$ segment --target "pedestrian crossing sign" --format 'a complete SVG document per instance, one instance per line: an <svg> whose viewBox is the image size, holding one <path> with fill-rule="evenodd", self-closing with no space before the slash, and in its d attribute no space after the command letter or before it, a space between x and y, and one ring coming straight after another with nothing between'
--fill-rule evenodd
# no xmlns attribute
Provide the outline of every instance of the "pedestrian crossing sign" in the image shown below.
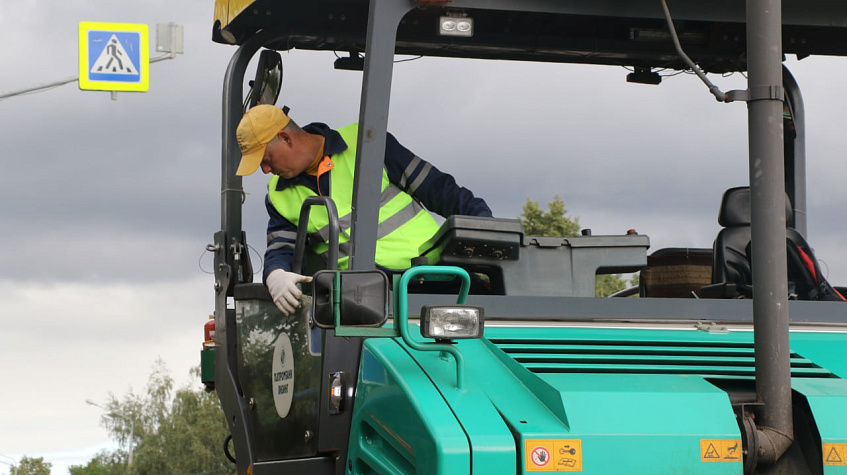
<svg viewBox="0 0 847 475"><path fill-rule="evenodd" d="M143 92L149 90L149 59L148 26L144 24L89 22L80 22L79 27L79 88L85 90L118 91L130 91Z"/></svg>

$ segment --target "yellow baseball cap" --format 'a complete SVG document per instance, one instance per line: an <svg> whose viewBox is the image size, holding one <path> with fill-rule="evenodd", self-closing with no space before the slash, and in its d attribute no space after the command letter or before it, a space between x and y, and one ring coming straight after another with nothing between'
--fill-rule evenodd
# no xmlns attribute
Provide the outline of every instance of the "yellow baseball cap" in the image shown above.
<svg viewBox="0 0 847 475"><path fill-rule="evenodd" d="M277 134L281 130L289 124L290 118L279 108L273 105L263 104L250 108L242 118L237 128L236 134L242 157L235 175L242 176L249 175L255 172L260 165L265 153L267 145Z"/></svg>

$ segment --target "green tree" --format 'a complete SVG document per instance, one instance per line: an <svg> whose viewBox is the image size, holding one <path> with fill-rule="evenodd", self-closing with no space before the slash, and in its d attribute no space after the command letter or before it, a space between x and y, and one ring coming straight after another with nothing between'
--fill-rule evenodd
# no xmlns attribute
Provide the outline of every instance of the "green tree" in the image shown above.
<svg viewBox="0 0 847 475"><path fill-rule="evenodd" d="M605 297L624 289L627 288L627 282L618 274L601 274L596 276L595 293L596 297Z"/></svg>
<svg viewBox="0 0 847 475"><path fill-rule="evenodd" d="M34 458L34 457L23 456L18 464L19 465L12 465L10 469L10 475L50 475L51 473L52 464L44 461L43 457Z"/></svg>
<svg viewBox="0 0 847 475"><path fill-rule="evenodd" d="M518 218L523 226L525 234L533 236L560 237L570 237L579 235L580 228L578 217L571 218L567 216L567 211L564 201L557 194L553 200L547 204L548 211L541 210L538 202L528 198L523 207L523 212Z"/></svg>
<svg viewBox="0 0 847 475"><path fill-rule="evenodd" d="M121 450L116 451L101 451L85 465L73 466L69 466L70 475L127 475L126 458L126 453Z"/></svg>
<svg viewBox="0 0 847 475"><path fill-rule="evenodd" d="M525 234L533 236L552 237L571 237L579 235L580 230L579 217L567 217L567 210L564 202L560 196L556 195L553 200L547 204L548 210L544 211L540 208L539 203L528 198L524 205L522 214L517 217L523 226ZM602 274L596 276L595 291L596 297L604 297L626 288L626 283L618 274Z"/></svg>
<svg viewBox="0 0 847 475"><path fill-rule="evenodd" d="M110 393L101 422L109 431L112 437L123 449L101 452L85 465L69 467L72 475L131 474L225 474L234 473L234 467L223 454L222 443L229 431L222 411L216 396L201 389L184 388L173 392L173 380L161 359L155 363L144 394L137 394L131 391L119 398ZM199 382L199 368L194 368L191 375Z"/></svg>

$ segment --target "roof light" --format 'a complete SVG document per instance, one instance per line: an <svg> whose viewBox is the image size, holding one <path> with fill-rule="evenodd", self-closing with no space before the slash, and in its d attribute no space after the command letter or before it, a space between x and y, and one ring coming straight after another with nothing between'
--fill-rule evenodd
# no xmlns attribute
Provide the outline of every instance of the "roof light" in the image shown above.
<svg viewBox="0 0 847 475"><path fill-rule="evenodd" d="M461 305L426 305L421 308L421 333L423 337L439 340L481 338L484 330L484 311L482 307Z"/></svg>
<svg viewBox="0 0 847 475"><path fill-rule="evenodd" d="M439 34L443 36L458 36L469 37L473 36L473 19L469 17L461 17L441 16L439 23Z"/></svg>
<svg viewBox="0 0 847 475"><path fill-rule="evenodd" d="M225 28L220 30L220 34L221 36L224 40L225 41L230 44L236 44L237 40L235 36L232 32Z"/></svg>

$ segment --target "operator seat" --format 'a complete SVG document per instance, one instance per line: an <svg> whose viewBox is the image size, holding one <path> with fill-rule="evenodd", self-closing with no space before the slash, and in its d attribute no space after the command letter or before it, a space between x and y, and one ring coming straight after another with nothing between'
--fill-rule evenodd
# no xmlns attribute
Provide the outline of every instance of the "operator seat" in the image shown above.
<svg viewBox="0 0 847 475"><path fill-rule="evenodd" d="M727 298L752 297L751 242L751 196L749 187L736 187L727 190L723 196L718 220L723 229L719 233L714 243L713 252L712 285L702 288L701 293L704 298ZM810 247L801 234L794 229L793 209L789 198L786 194L785 198L788 289L791 297L803 300L844 300L828 283L823 276Z"/></svg>
<svg viewBox="0 0 847 475"><path fill-rule="evenodd" d="M748 245L751 240L751 198L749 187L734 187L724 192L718 218L718 222L723 228L718 234L714 243L713 254L712 283L734 286L738 296L749 296L752 279L751 263L747 253ZM793 213L787 195L785 207L787 227L793 227ZM729 289L730 295L733 289Z"/></svg>
<svg viewBox="0 0 847 475"><path fill-rule="evenodd" d="M751 239L751 196L749 187L735 187L725 191L723 195L718 220L723 229L719 232L713 245L712 285L702 288L701 293L704 298L735 298L752 296L752 277L751 262L747 252ZM787 227L793 228L793 212L787 195L785 207Z"/></svg>

